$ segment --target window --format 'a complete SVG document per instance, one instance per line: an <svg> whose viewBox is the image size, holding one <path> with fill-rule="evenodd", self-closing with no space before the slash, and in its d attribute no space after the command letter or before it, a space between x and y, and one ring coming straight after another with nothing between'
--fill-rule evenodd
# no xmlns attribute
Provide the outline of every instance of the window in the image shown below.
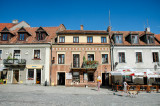
<svg viewBox="0 0 160 106"><path fill-rule="evenodd" d="M59 41L60 43L64 43L65 41L65 37L59 37Z"/></svg>
<svg viewBox="0 0 160 106"><path fill-rule="evenodd" d="M43 33L39 32L38 35L37 41L38 40L44 40Z"/></svg>
<svg viewBox="0 0 160 106"><path fill-rule="evenodd" d="M79 66L79 54L73 54L73 67L75 68L79 68L80 64Z"/></svg>
<svg viewBox="0 0 160 106"><path fill-rule="evenodd" d="M116 35L116 43L122 43L123 40L122 35Z"/></svg>
<svg viewBox="0 0 160 106"><path fill-rule="evenodd" d="M19 40L22 40L23 42L25 35L26 34L20 34L19 36Z"/></svg>
<svg viewBox="0 0 160 106"><path fill-rule="evenodd" d="M102 64L108 63L108 54L102 54Z"/></svg>
<svg viewBox="0 0 160 106"><path fill-rule="evenodd" d="M140 52L136 52L136 61L137 63L142 62L142 53Z"/></svg>
<svg viewBox="0 0 160 106"><path fill-rule="evenodd" d="M87 39L87 43L93 43L93 37L92 36L88 36Z"/></svg>
<svg viewBox="0 0 160 106"><path fill-rule="evenodd" d="M89 82L93 82L94 80L94 73L88 73L88 80Z"/></svg>
<svg viewBox="0 0 160 106"><path fill-rule="evenodd" d="M28 79L33 79L34 77L34 69L28 69Z"/></svg>
<svg viewBox="0 0 160 106"><path fill-rule="evenodd" d="M94 59L94 54L88 54L88 59L89 61L93 61Z"/></svg>
<svg viewBox="0 0 160 106"><path fill-rule="evenodd" d="M79 43L79 37L73 37L73 43Z"/></svg>
<svg viewBox="0 0 160 106"><path fill-rule="evenodd" d="M34 59L40 59L40 50L34 50Z"/></svg>
<svg viewBox="0 0 160 106"><path fill-rule="evenodd" d="M2 59L2 50L0 50L0 59Z"/></svg>
<svg viewBox="0 0 160 106"><path fill-rule="evenodd" d="M152 36L148 36L148 44L153 44L154 42L154 37Z"/></svg>
<svg viewBox="0 0 160 106"><path fill-rule="evenodd" d="M2 34L3 38L2 36L2 40L7 41L8 39L8 34Z"/></svg>
<svg viewBox="0 0 160 106"><path fill-rule="evenodd" d="M132 35L132 42L133 44L137 44L138 42L138 35Z"/></svg>
<svg viewBox="0 0 160 106"><path fill-rule="evenodd" d="M73 72L73 81L75 82L79 82L80 81L79 72Z"/></svg>
<svg viewBox="0 0 160 106"><path fill-rule="evenodd" d="M119 52L119 63L125 63L125 53L123 52Z"/></svg>
<svg viewBox="0 0 160 106"><path fill-rule="evenodd" d="M7 79L8 71L4 70L0 72L0 79Z"/></svg>
<svg viewBox="0 0 160 106"><path fill-rule="evenodd" d="M106 38L107 37L101 37L101 43L107 43Z"/></svg>
<svg viewBox="0 0 160 106"><path fill-rule="evenodd" d="M14 58L16 59L20 59L20 50L14 50Z"/></svg>
<svg viewBox="0 0 160 106"><path fill-rule="evenodd" d="M159 62L159 59L158 52L154 52L152 53L153 57L153 62Z"/></svg>
<svg viewBox="0 0 160 106"><path fill-rule="evenodd" d="M65 62L64 63L65 57L65 55L63 54L58 54L58 64L64 64Z"/></svg>

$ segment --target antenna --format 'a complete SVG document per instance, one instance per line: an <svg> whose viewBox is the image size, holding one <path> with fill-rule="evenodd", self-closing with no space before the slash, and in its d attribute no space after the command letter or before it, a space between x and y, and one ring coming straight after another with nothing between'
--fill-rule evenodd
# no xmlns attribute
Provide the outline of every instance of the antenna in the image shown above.
<svg viewBox="0 0 160 106"><path fill-rule="evenodd" d="M144 23L144 31L145 29L145 21Z"/></svg>
<svg viewBox="0 0 160 106"><path fill-rule="evenodd" d="M147 20L147 27L149 27L148 21L148 17Z"/></svg>
<svg viewBox="0 0 160 106"><path fill-rule="evenodd" d="M109 11L109 26L111 26L110 15L110 8Z"/></svg>

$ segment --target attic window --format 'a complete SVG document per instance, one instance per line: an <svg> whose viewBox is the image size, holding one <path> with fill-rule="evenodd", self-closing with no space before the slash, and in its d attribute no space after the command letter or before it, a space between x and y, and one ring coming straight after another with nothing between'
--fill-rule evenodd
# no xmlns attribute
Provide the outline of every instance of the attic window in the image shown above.
<svg viewBox="0 0 160 106"><path fill-rule="evenodd" d="M153 44L154 42L154 38L151 34L151 36L148 36L147 42L149 43L147 44Z"/></svg>
<svg viewBox="0 0 160 106"><path fill-rule="evenodd" d="M138 35L132 35L132 44L138 44Z"/></svg>
<svg viewBox="0 0 160 106"><path fill-rule="evenodd" d="M24 41L25 35L26 34L19 34L19 40Z"/></svg>
<svg viewBox="0 0 160 106"><path fill-rule="evenodd" d="M2 34L2 39L3 41L7 41L8 39L8 34Z"/></svg>
<svg viewBox="0 0 160 106"><path fill-rule="evenodd" d="M44 40L43 33L39 32L37 38L37 40Z"/></svg>
<svg viewBox="0 0 160 106"><path fill-rule="evenodd" d="M116 43L123 43L123 40L122 35L116 35L115 39Z"/></svg>

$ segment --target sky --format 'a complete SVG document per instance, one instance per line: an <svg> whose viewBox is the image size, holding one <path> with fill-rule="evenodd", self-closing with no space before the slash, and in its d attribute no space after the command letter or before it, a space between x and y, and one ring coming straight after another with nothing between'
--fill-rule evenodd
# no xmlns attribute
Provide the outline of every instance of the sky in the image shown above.
<svg viewBox="0 0 160 106"><path fill-rule="evenodd" d="M41 26L44 27L55 26L59 26L60 24L64 24L67 29L70 30L80 30L80 25L84 25L84 30L106 30L109 25L109 9L110 11L110 17L112 29L114 31L144 31L145 27L149 26L151 30L151 32L158 34L160 34L160 0L0 0L1 7L0 12L0 23L11 23L13 19L17 19L20 21L25 21L33 27L37 27ZM147 25L147 21L148 19L148 23Z"/></svg>

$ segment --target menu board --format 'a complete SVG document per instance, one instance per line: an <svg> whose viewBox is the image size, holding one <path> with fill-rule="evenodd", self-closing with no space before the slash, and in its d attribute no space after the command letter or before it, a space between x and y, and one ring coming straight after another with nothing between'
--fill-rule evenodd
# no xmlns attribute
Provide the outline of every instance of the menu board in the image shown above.
<svg viewBox="0 0 160 106"><path fill-rule="evenodd" d="M72 79L72 73L66 73L66 79Z"/></svg>

